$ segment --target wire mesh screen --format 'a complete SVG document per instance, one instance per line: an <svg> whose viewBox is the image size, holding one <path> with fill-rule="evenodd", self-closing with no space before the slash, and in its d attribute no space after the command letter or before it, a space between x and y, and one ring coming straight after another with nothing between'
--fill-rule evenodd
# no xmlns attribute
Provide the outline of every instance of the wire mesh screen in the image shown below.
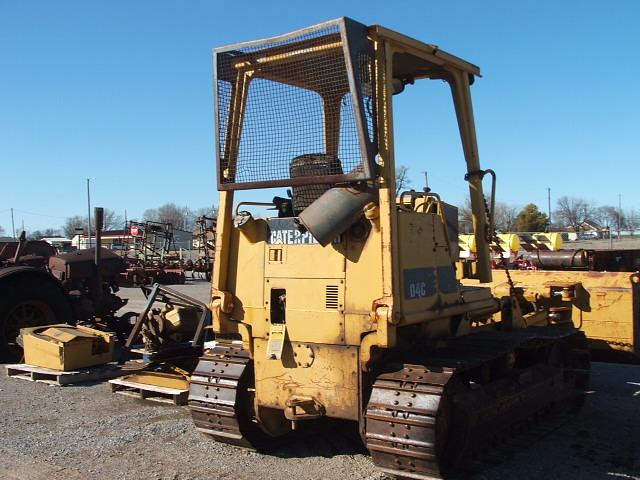
<svg viewBox="0 0 640 480"><path fill-rule="evenodd" d="M377 144L376 131L376 124L375 99L374 94L376 82L375 75L373 54L366 52L359 52L357 56L357 64L356 77L358 82L361 87L361 95L363 102L365 122L366 122L366 132L369 140L373 145Z"/></svg>
<svg viewBox="0 0 640 480"><path fill-rule="evenodd" d="M348 54L341 33L341 23L332 23L317 29L309 29L293 35L220 52L216 54L219 179L220 185L231 184L238 188L256 186L330 183L334 179L347 175L362 178L364 157L357 119L359 112L354 102L349 77ZM364 143L375 141L374 112L364 104L372 105L372 57L359 55L354 66L355 82L366 82L370 87L355 89L362 92L364 111ZM309 168L309 158L316 158L317 167ZM305 169L300 166L300 158L306 159ZM320 157L332 161L319 161Z"/></svg>

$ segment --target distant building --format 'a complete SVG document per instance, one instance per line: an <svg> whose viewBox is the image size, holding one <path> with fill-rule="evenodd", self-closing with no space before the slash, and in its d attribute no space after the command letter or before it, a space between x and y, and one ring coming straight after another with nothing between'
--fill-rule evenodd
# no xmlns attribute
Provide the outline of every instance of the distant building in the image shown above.
<svg viewBox="0 0 640 480"><path fill-rule="evenodd" d="M72 244L72 240L65 237L59 236L52 237L44 237L39 240L45 241L54 247L58 253L63 253L72 251L76 249Z"/></svg>
<svg viewBox="0 0 640 480"><path fill-rule="evenodd" d="M130 236L128 230L110 230L108 231L103 231L101 236L102 242L102 247L114 250L124 249L129 242ZM90 241L88 237L83 234L78 234L73 237L72 244L76 249L83 249L95 247L95 236L92 234Z"/></svg>

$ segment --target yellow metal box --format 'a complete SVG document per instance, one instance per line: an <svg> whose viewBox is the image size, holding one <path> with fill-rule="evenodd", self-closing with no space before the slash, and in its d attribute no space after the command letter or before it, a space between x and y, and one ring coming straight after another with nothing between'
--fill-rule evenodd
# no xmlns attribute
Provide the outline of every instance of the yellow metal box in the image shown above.
<svg viewBox="0 0 640 480"><path fill-rule="evenodd" d="M68 371L107 363L113 360L114 344L114 338L112 334L81 326L73 326L65 324L60 324L21 329L24 349L25 363L32 365L63 371Z"/></svg>

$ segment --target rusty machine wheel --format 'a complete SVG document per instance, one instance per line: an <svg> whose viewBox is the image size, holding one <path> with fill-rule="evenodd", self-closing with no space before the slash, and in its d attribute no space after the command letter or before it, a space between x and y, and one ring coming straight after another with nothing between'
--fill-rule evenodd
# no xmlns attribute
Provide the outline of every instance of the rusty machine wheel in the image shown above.
<svg viewBox="0 0 640 480"><path fill-rule="evenodd" d="M538 421L549 421L557 413L576 410L581 406L588 381L589 358L584 334L565 331L564 334L542 327L536 334L531 331L486 333L465 336L445 350L422 358L411 356L376 377L366 411L366 444L376 465L386 474L394 478L411 479L426 479L439 478L464 468L475 455L502 442Z"/></svg>
<svg viewBox="0 0 640 480"><path fill-rule="evenodd" d="M68 300L62 290L53 281L38 273L31 275L16 275L15 279L10 276L3 279L0 295L0 358L4 361L18 361L22 356L22 349L17 340L21 328L68 322L72 319L72 311Z"/></svg>

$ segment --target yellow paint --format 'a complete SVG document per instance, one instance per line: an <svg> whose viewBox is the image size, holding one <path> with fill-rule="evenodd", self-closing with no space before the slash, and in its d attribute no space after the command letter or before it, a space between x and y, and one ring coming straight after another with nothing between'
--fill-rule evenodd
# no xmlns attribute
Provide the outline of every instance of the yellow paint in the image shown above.
<svg viewBox="0 0 640 480"><path fill-rule="evenodd" d="M439 339L468 333L474 320L488 322L497 305L486 288L463 292L457 285L449 235L444 215L444 204L436 194L415 194L411 200L396 199L392 90L396 53L403 53L403 63L420 70L419 78L446 79L451 87L468 172L480 170L469 86L469 74L479 74L478 68L434 47L376 26L369 29L375 52L376 111L378 150L376 176L371 182L377 189L377 201L367 205L362 213L369 233L358 238L345 231L340 240L325 247L315 244L270 244L267 238L268 222L260 219L239 228L233 226L233 193L221 192L211 303L216 333L240 335L255 362L256 405L284 410L303 399L316 405L329 416L357 420L361 412L360 370L366 370L374 348L400 347L419 338ZM261 76L303 88L315 88L302 71L290 74L287 69L295 61L310 68L323 55L337 56L340 51L333 35L324 40L315 38L312 45L301 42L287 51L252 52L251 58L239 56L235 65L238 71L232 90L224 157L235 171L250 83ZM488 242L484 234L486 222L481 178L472 175L468 184L472 198L475 248L478 252L475 275L487 282L490 278ZM340 120L325 113L323 130L326 153L339 153ZM287 327L280 358L267 352L269 342L286 331L275 326L281 322ZM335 108L335 96L320 91L325 108ZM434 67L432 73L422 69L426 62ZM251 69L252 75L243 74L244 69Z"/></svg>
<svg viewBox="0 0 640 480"><path fill-rule="evenodd" d="M260 405L284 410L288 399L296 395L312 397L325 407L327 416L332 417L357 420L359 415L358 400L358 348L351 346L324 345L307 343L307 347L313 350L314 362L307 368L299 367L293 354L297 342L287 342L281 360L266 360L266 341L259 339L255 341L256 394Z"/></svg>
<svg viewBox="0 0 640 480"><path fill-rule="evenodd" d="M525 298L538 304L541 308L567 305L571 307L571 320L575 326L582 329L591 341L593 348L640 352L640 346L635 343L635 330L633 318L633 302L630 273L624 272L547 271L510 270L510 274L516 287L523 287ZM503 270L494 270L494 282L489 285L495 296L504 296L508 290L508 284ZM577 285L576 298L563 303L558 295L550 295L553 287L561 288L570 285ZM474 281L464 280L464 284L474 284Z"/></svg>

